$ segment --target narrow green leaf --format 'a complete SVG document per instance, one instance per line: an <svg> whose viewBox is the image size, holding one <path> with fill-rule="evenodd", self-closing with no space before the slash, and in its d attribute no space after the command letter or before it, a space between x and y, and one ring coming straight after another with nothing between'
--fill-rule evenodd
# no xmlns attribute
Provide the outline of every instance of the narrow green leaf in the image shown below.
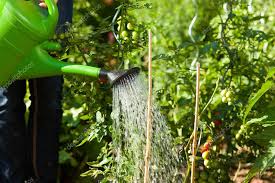
<svg viewBox="0 0 275 183"><path fill-rule="evenodd" d="M92 168L91 169L85 172L80 175L81 177L90 176L91 176L95 178L99 175L102 175L103 173L104 172L98 169Z"/></svg>
<svg viewBox="0 0 275 183"><path fill-rule="evenodd" d="M260 118L254 118L248 121L246 124L249 125L256 123L262 122L264 120L268 118L268 116L266 115Z"/></svg>
<svg viewBox="0 0 275 183"><path fill-rule="evenodd" d="M80 117L81 120L85 120L85 121L90 119L91 117L88 115L84 115Z"/></svg>
<svg viewBox="0 0 275 183"><path fill-rule="evenodd" d="M88 141L88 137L84 138L77 146L77 147L81 146L87 142Z"/></svg>
<svg viewBox="0 0 275 183"><path fill-rule="evenodd" d="M89 170L85 172L80 175L82 177L91 176L94 170L95 169L90 169L92 170Z"/></svg>
<svg viewBox="0 0 275 183"><path fill-rule="evenodd" d="M109 163L112 159L112 157L107 157L109 158L104 158L101 162L97 163L99 162L87 162L88 165L94 167L98 168L103 166L104 165Z"/></svg>
<svg viewBox="0 0 275 183"><path fill-rule="evenodd" d="M269 81L269 80L265 82L262 86L260 90L258 90L258 92L249 100L251 101L249 101L244 113L243 122L245 123L246 118L249 113L250 112L252 108L255 104L261 97L264 94L272 87L274 83L272 82L274 81Z"/></svg>

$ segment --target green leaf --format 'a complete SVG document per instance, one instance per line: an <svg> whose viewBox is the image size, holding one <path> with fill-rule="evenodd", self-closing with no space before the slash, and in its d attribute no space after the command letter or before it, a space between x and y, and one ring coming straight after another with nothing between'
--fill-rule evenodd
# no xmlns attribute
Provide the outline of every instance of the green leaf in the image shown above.
<svg viewBox="0 0 275 183"><path fill-rule="evenodd" d="M89 170L85 172L80 175L82 177L91 176L94 171L94 169L90 169L92 170Z"/></svg>
<svg viewBox="0 0 275 183"><path fill-rule="evenodd" d="M172 56L165 54L160 54L155 56L151 59L154 61L155 60L171 60L174 58Z"/></svg>
<svg viewBox="0 0 275 183"><path fill-rule="evenodd" d="M273 68L271 68L268 72L266 79L266 80L274 76L275 74L275 67Z"/></svg>
<svg viewBox="0 0 275 183"><path fill-rule="evenodd" d="M104 172L98 169L92 168L91 169L85 172L80 175L81 177L90 176L95 177L95 178L99 175L103 175L104 173Z"/></svg>
<svg viewBox="0 0 275 183"><path fill-rule="evenodd" d="M275 140L275 126L270 126L265 128L264 128L262 132L260 133L255 134L252 138L252 140L253 140L257 143L262 146L268 146L270 142L270 140Z"/></svg>
<svg viewBox="0 0 275 183"><path fill-rule="evenodd" d="M267 153L264 155L256 159L256 160L253 166L247 175L245 179L244 183L249 183L250 180L259 172L261 173L266 170L266 169L275 165L275 139L274 139L270 142L270 146Z"/></svg>
<svg viewBox="0 0 275 183"><path fill-rule="evenodd" d="M255 16L251 18L250 17L249 21L256 21L261 19L265 19L269 17L266 16Z"/></svg>
<svg viewBox="0 0 275 183"><path fill-rule="evenodd" d="M77 147L81 146L87 142L88 141L88 137L84 138L77 146Z"/></svg>
<svg viewBox="0 0 275 183"><path fill-rule="evenodd" d="M88 165L94 167L98 168L103 166L104 165L105 165L112 161L112 157L106 157L108 158L104 158L101 162L97 163L99 162L87 162Z"/></svg>
<svg viewBox="0 0 275 183"><path fill-rule="evenodd" d="M248 121L246 124L249 125L257 123L258 125L260 122L264 122L262 121L268 118L268 116L266 115L260 118L254 118Z"/></svg>
<svg viewBox="0 0 275 183"><path fill-rule="evenodd" d="M84 115L79 118L82 120L86 120L84 121L91 119L90 115Z"/></svg>
<svg viewBox="0 0 275 183"><path fill-rule="evenodd" d="M271 89L274 83L273 81L269 81L269 80L265 82L262 86L260 90L258 90L258 91L253 97L249 97L251 98L249 101L244 113L243 122L245 123L246 118L249 113L255 104L261 97L264 94L270 89Z"/></svg>

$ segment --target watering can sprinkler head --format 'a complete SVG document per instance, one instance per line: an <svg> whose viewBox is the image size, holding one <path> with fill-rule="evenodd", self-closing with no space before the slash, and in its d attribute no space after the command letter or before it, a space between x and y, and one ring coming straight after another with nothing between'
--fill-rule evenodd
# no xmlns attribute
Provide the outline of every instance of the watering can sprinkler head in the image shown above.
<svg viewBox="0 0 275 183"><path fill-rule="evenodd" d="M99 76L100 79L103 80L107 81L111 86L119 84L125 79L129 79L137 77L140 72L140 68L136 67L126 70L118 71L109 71L101 69Z"/></svg>

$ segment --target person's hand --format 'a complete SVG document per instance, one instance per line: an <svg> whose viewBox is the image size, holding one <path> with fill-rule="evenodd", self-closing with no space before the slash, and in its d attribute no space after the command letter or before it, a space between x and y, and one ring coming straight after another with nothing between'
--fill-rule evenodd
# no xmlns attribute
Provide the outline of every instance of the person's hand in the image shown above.
<svg viewBox="0 0 275 183"><path fill-rule="evenodd" d="M45 0L39 0L39 6L43 8L47 8L47 6L45 2L43 1ZM56 4L58 1L59 0L55 0Z"/></svg>

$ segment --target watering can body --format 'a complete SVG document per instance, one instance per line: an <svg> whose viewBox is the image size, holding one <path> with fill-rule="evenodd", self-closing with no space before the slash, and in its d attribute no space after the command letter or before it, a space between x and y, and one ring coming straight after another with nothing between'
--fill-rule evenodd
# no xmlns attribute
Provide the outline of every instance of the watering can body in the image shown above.
<svg viewBox="0 0 275 183"><path fill-rule="evenodd" d="M7 86L12 82L19 79L26 79L59 75L66 73L72 73L86 75L94 77L98 77L100 72L99 68L78 65L74 65L56 60L49 55L46 50L49 49L59 49L57 44L48 43L47 40L53 36L58 18L58 10L54 0L45 0L48 7L48 14L43 13L39 7L33 1L19 0L1 0L0 5L0 86Z"/></svg>

